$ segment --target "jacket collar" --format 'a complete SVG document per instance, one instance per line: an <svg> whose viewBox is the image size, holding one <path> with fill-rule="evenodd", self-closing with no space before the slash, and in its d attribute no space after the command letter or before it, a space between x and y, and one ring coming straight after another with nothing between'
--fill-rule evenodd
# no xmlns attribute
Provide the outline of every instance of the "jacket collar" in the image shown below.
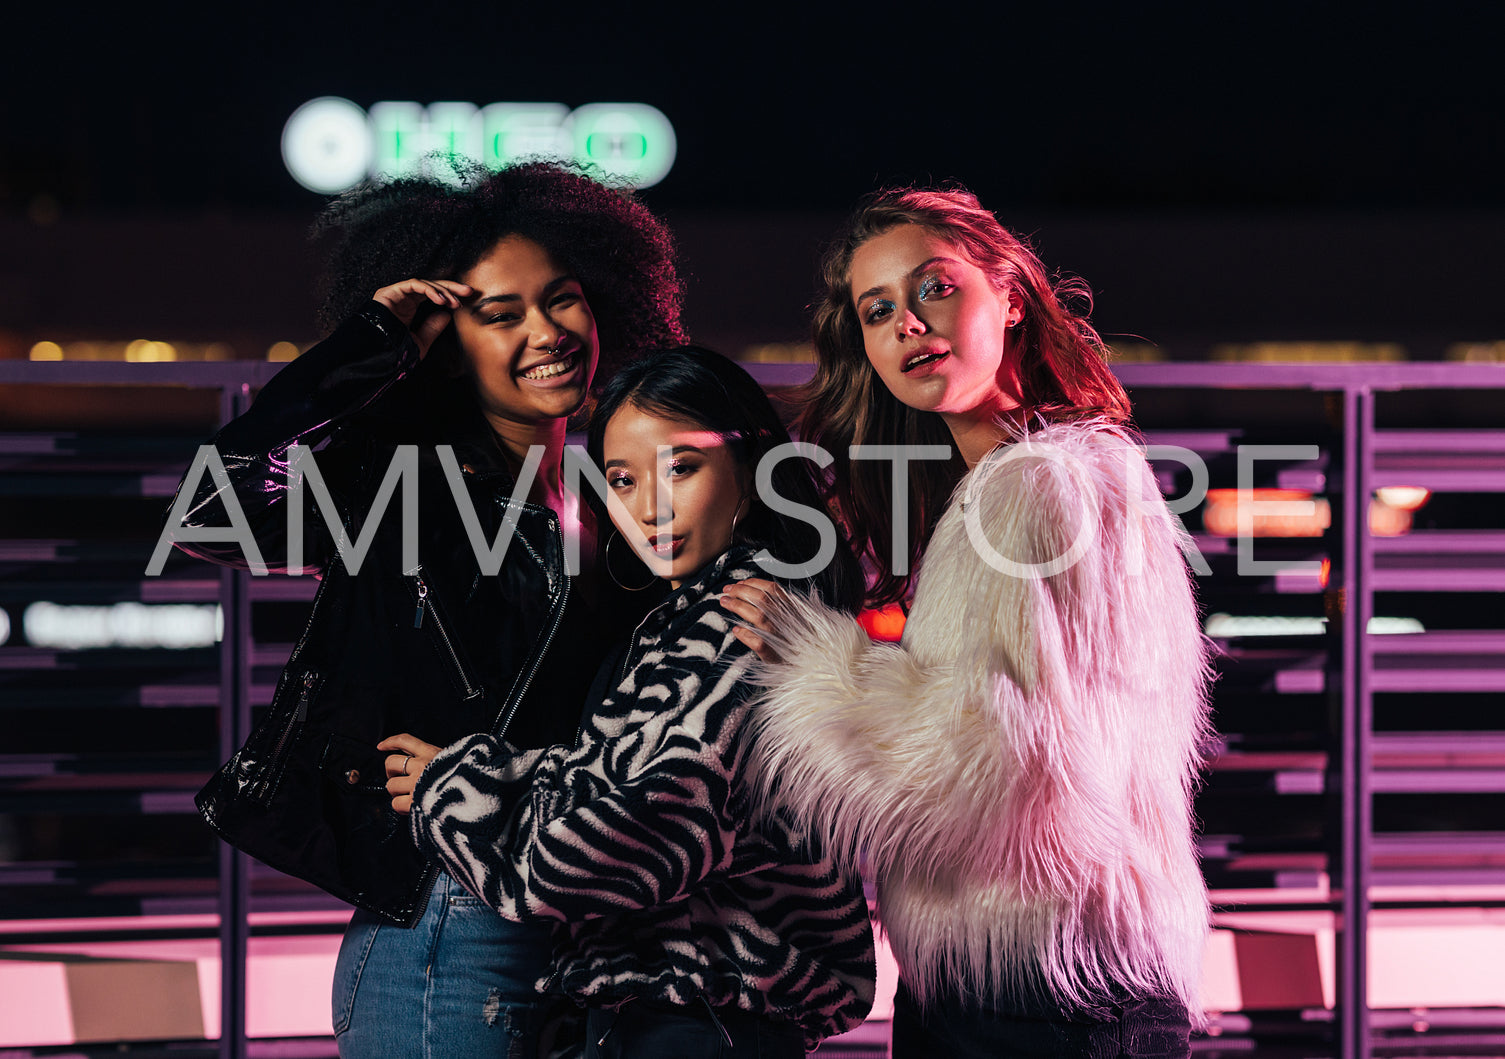
<svg viewBox="0 0 1505 1059"><path fill-rule="evenodd" d="M706 564L684 581L679 589L674 591L665 602L672 603L672 610L677 613L689 607L706 595L711 587L727 579L728 574L740 568L757 569L753 558L755 551L751 546L735 543L731 548Z"/></svg>
<svg viewBox="0 0 1505 1059"><path fill-rule="evenodd" d="M680 616L707 598L712 587L724 582L732 574L744 569L750 575L759 571L753 560L754 548L739 544L732 547L700 568L678 588L665 597L643 617L630 639L622 664L623 676L633 662L635 653L645 645L658 641Z"/></svg>

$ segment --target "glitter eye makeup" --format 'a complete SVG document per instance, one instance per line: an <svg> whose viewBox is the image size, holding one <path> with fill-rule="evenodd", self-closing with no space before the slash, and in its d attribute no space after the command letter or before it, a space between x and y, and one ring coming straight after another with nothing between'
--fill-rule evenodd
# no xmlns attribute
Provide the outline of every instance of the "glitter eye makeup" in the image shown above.
<svg viewBox="0 0 1505 1059"><path fill-rule="evenodd" d="M920 301L926 301L933 294L942 288L950 289L952 285L944 282L937 276L932 275L925 278L920 285L918 295Z"/></svg>
<svg viewBox="0 0 1505 1059"><path fill-rule="evenodd" d="M866 321L870 323L881 318L896 309L895 303L887 299L877 299L870 306L865 316Z"/></svg>

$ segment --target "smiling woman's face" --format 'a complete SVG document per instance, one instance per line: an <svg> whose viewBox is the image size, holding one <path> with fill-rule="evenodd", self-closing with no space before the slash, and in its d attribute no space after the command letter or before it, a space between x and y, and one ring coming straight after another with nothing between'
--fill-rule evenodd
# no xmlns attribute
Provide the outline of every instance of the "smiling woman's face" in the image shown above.
<svg viewBox="0 0 1505 1059"><path fill-rule="evenodd" d="M594 317L578 281L559 265L542 246L518 235L499 240L461 279L475 291L453 315L453 327L487 418L527 426L568 417L583 404L598 360L598 341Z"/></svg>
<svg viewBox="0 0 1505 1059"><path fill-rule="evenodd" d="M912 408L952 415L996 414L1017 406L1017 365L1010 356L1006 328L1018 322L1022 314L1015 294L995 289L988 276L951 242L916 224L902 224L870 239L854 252L850 272L851 290L868 360L894 397Z"/></svg>
<svg viewBox="0 0 1505 1059"><path fill-rule="evenodd" d="M604 428L601 454L608 488L608 510L617 529L652 572L678 588L683 580L727 550L731 543L736 518L748 501L749 477L721 437L692 421L652 414L629 402L621 406Z"/></svg>

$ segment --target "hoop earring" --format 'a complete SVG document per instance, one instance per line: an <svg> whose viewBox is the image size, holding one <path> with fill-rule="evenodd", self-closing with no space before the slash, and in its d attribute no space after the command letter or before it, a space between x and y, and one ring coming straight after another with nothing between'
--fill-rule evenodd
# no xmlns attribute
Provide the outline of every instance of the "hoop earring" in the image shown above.
<svg viewBox="0 0 1505 1059"><path fill-rule="evenodd" d="M730 532L730 542L735 542L737 528L737 524L743 506L748 503L748 498L745 494L739 501L737 507L734 511Z"/></svg>
<svg viewBox="0 0 1505 1059"><path fill-rule="evenodd" d="M611 563L611 544L621 535L614 527L603 551L603 561L606 571L613 581L622 589L629 592L636 592L648 589L658 578L649 571L650 579L642 585L634 587L623 583L612 568Z"/></svg>

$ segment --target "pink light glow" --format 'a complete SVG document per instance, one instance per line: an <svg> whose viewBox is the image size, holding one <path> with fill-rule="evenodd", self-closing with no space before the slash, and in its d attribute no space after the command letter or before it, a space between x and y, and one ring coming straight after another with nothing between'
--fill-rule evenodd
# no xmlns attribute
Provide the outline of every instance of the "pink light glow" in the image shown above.
<svg viewBox="0 0 1505 1059"><path fill-rule="evenodd" d="M1470 908L1433 910L1383 909L1372 913L1370 936L1370 999L1376 1008L1505 1006L1505 964L1496 957L1505 949L1505 909ZM191 962L197 970L197 997L207 1038L219 1033L219 965L217 940L199 939L67 942L0 946L0 1048L75 1043L69 983L64 962L6 959L5 953L77 955L111 959ZM1202 1000L1211 1011L1234 1011L1271 993L1269 977L1286 978L1293 959L1314 971L1299 983L1306 1001L1331 1007L1334 1001L1333 919L1329 912L1220 912L1206 951ZM329 925L330 933L251 938L248 980L248 1031L253 1038L330 1035L329 994L341 923L349 913L278 913L252 917L266 923L309 922ZM122 917L112 928L105 920L17 921L6 924L9 930L97 931L125 926L152 929L214 926L214 916ZM890 1020L898 970L880 932L877 998L869 1021ZM193 996L160 997L163 1004L193 1004ZM1427 895L1408 888L1405 896L1419 900ZM1305 995L1320 987L1321 997Z"/></svg>

